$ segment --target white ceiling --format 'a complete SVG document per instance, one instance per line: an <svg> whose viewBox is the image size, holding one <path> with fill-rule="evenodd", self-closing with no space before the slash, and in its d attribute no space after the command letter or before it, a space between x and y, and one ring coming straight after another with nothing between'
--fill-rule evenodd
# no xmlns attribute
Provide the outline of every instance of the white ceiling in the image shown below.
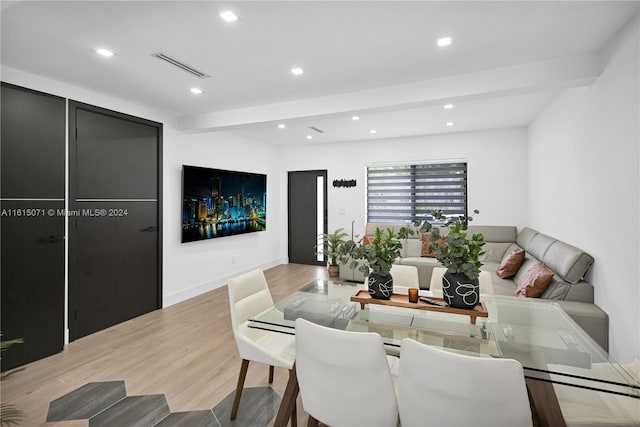
<svg viewBox="0 0 640 427"><path fill-rule="evenodd" d="M283 145L374 139L527 125L559 89L589 84L600 73L599 51L638 10L639 2L591 1L445 1L281 1L1 1L1 66L33 73L146 106L174 119L176 127L186 131L228 130L268 143ZM212 76L201 80L150 56L156 52L163 52ZM217 14L230 8L240 20L226 24ZM103 58L93 52L101 46L117 52L113 58ZM451 47L437 48L436 39L443 36L454 37ZM306 72L297 78L289 72L293 66L301 66ZM193 96L188 90L196 85L205 93ZM445 101L455 104L452 110L442 110ZM275 127L279 122L288 124L284 131ZM326 131L321 134L309 129L310 125ZM355 113L362 118L356 123L349 118Z"/></svg>

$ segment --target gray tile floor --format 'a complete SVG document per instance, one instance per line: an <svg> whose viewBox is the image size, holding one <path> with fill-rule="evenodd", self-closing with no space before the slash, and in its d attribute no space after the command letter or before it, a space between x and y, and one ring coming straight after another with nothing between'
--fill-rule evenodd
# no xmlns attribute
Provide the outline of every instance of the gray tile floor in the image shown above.
<svg viewBox="0 0 640 427"><path fill-rule="evenodd" d="M265 427L275 417L281 400L280 396L270 387L244 388L237 418L233 422L229 418L235 392L231 393L211 410L172 413L164 395L127 396L124 381L111 381L89 383L51 402L46 421L51 422L70 420L89 419L89 427L147 427L151 426L164 427L229 427L233 426L252 427Z"/></svg>
<svg viewBox="0 0 640 427"><path fill-rule="evenodd" d="M47 417L47 422L69 420L84 419L88 419L101 412L120 401L126 397L126 393L124 381L113 381L109 382L99 382L89 383L57 399L50 403L49 410Z"/></svg>
<svg viewBox="0 0 640 427"><path fill-rule="evenodd" d="M231 408L235 395L235 391L231 393L217 405L212 409L216 416L221 427L241 426L244 427L262 427L268 425L277 413L281 399L279 395L270 387L258 387L254 388L244 388L236 420L232 421L230 419Z"/></svg>

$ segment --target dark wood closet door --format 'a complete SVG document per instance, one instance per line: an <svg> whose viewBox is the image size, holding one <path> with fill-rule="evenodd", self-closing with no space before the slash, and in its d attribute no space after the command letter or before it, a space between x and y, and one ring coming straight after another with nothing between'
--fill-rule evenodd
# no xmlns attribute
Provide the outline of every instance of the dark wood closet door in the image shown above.
<svg viewBox="0 0 640 427"><path fill-rule="evenodd" d="M2 83L1 102L1 178L1 188L2 198L29 198L48 199L53 198L65 200L65 99L13 85Z"/></svg>
<svg viewBox="0 0 640 427"><path fill-rule="evenodd" d="M70 219L70 306L69 313L70 339L76 339L161 307L160 244L160 181L161 125L156 123L72 102L70 106L70 121L74 134L71 146L71 199L76 216Z"/></svg>
<svg viewBox="0 0 640 427"><path fill-rule="evenodd" d="M0 326L3 340L23 338L24 344L14 345L2 354L2 371L60 352L64 346L65 262L64 254L65 136L65 99L12 85L1 83L1 138L0 143L1 171L1 201L0 212L1 257Z"/></svg>

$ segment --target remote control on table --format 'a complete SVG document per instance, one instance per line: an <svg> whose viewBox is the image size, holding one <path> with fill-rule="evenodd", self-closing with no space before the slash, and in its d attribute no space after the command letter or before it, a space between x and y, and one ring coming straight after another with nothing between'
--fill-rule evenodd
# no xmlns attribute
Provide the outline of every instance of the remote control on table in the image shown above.
<svg viewBox="0 0 640 427"><path fill-rule="evenodd" d="M442 307L446 307L449 305L444 302L437 301L429 298L423 297L418 298L422 301L427 303L430 304Z"/></svg>

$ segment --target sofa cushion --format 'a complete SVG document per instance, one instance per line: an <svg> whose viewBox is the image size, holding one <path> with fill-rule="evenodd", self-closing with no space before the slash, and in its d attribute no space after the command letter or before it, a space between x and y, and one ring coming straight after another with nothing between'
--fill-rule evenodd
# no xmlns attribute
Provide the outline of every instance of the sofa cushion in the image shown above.
<svg viewBox="0 0 640 427"><path fill-rule="evenodd" d="M512 243L516 242L517 236L517 228L514 226L496 226L492 225L488 226L476 225L468 225L468 236L470 237L474 234L480 233L483 234L485 242L500 243Z"/></svg>
<svg viewBox="0 0 640 427"><path fill-rule="evenodd" d="M540 298L554 300L562 300L566 299L566 297L572 285L565 281L555 274L547 286Z"/></svg>
<svg viewBox="0 0 640 427"><path fill-rule="evenodd" d="M481 269L490 273L494 294L499 295L504 295L513 296L516 286L513 280L509 279L503 279L497 276L495 272L499 264L492 262L488 262L483 265Z"/></svg>
<svg viewBox="0 0 640 427"><path fill-rule="evenodd" d="M420 257L422 249L422 243L421 239L417 238L409 238L405 240L401 240L403 247L401 251L402 258L409 257Z"/></svg>
<svg viewBox="0 0 640 427"><path fill-rule="evenodd" d="M538 232L527 227L525 227L519 231L516 242L517 242L519 246L528 251L529 244Z"/></svg>
<svg viewBox="0 0 640 427"><path fill-rule="evenodd" d="M525 251L521 248L517 248L510 251L503 259L500 265L496 270L496 274L501 278L505 279L513 277L518 271L522 264L524 260L525 255Z"/></svg>
<svg viewBox="0 0 640 427"><path fill-rule="evenodd" d="M569 283L576 283L582 279L594 261L593 257L577 248L560 241L555 241L546 252L542 261Z"/></svg>
<svg viewBox="0 0 640 427"><path fill-rule="evenodd" d="M479 260L484 263L485 262L491 262L500 263L501 261L507 253L516 248L519 248L516 243L488 242L483 246L483 254L479 256Z"/></svg>
<svg viewBox="0 0 640 427"><path fill-rule="evenodd" d="M535 298L542 295L551 281L554 275L553 271L549 270L544 264L539 263L527 271L523 277L514 294L515 296L524 297L531 297Z"/></svg>
<svg viewBox="0 0 640 427"><path fill-rule="evenodd" d="M556 239L548 236L538 232L524 249L540 261L544 261L544 256L548 249L552 246Z"/></svg>

